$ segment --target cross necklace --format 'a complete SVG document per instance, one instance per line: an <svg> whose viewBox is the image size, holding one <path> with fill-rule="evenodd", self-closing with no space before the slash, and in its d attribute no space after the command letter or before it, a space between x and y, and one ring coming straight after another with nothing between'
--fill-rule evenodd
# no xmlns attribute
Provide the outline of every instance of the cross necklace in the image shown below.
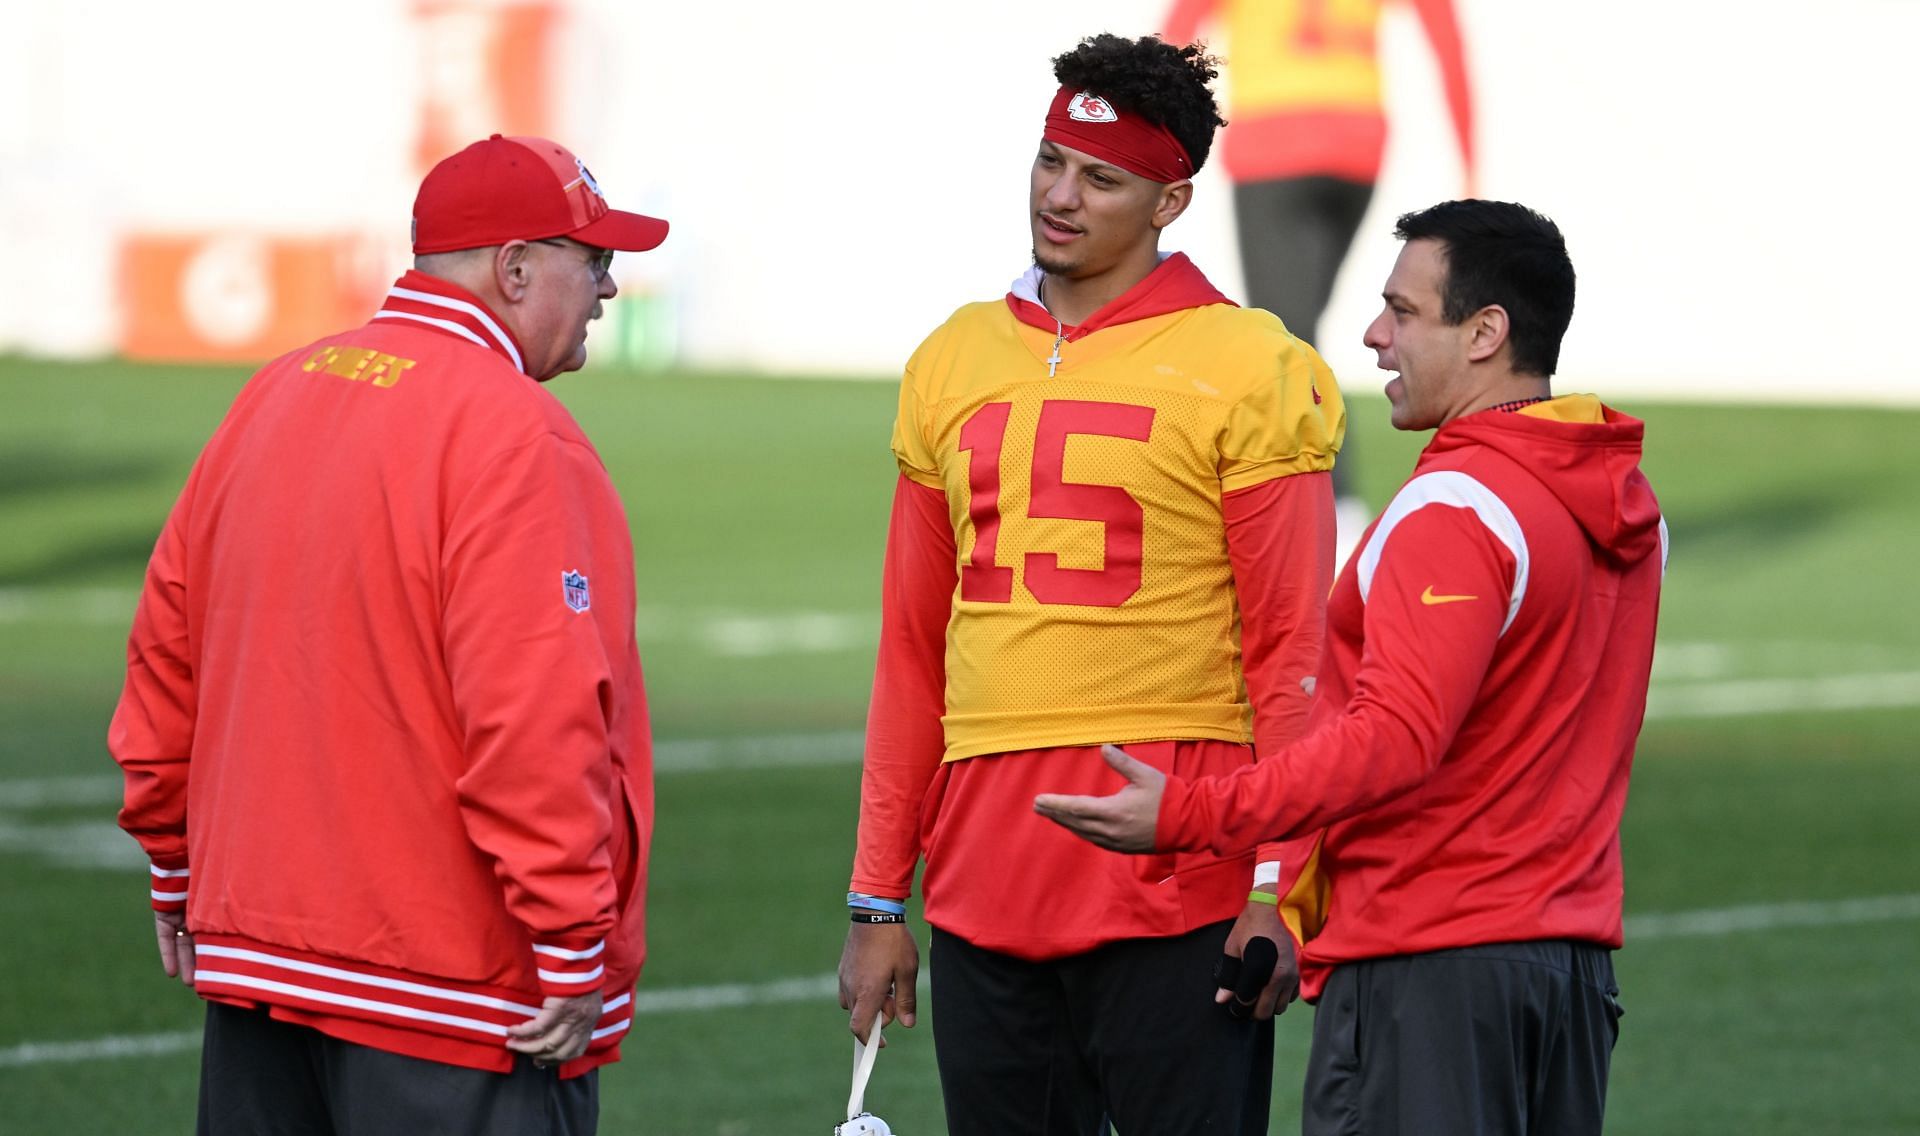
<svg viewBox="0 0 1920 1136"><path fill-rule="evenodd" d="M1056 315L1056 339L1053 345L1051 355L1045 360L1049 367L1048 377L1056 377L1058 365L1063 361L1060 353L1062 344L1064 340L1064 324ZM1037 287L1037 293L1040 298L1043 308L1045 308L1044 288L1044 277Z"/></svg>

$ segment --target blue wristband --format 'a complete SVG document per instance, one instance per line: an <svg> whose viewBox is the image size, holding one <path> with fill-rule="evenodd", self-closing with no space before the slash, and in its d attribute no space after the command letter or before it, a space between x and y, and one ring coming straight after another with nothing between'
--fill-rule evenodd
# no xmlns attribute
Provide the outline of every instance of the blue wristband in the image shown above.
<svg viewBox="0 0 1920 1136"><path fill-rule="evenodd" d="M873 911L896 915L904 915L906 909L905 902L851 891L847 895L848 908Z"/></svg>

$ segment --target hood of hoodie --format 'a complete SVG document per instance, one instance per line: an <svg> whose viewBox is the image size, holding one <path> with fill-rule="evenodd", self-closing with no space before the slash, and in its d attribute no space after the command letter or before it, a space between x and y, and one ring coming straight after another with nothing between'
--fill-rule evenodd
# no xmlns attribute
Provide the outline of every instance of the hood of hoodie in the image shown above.
<svg viewBox="0 0 1920 1136"><path fill-rule="evenodd" d="M1440 427L1420 458L1420 468L1468 446L1484 446L1506 455L1545 486L1566 507L1591 541L1617 563L1630 564L1659 553L1661 513L1652 487L1640 468L1644 422L1602 405L1590 395L1568 395L1539 406L1545 413L1482 411L1456 419ZM1554 415L1555 405L1582 402L1589 404L1594 414ZM1568 420L1592 416L1596 421Z"/></svg>
<svg viewBox="0 0 1920 1136"><path fill-rule="evenodd" d="M1036 265L1016 280L1005 298L1009 308L1019 321L1048 332L1061 331L1070 343L1101 329L1209 304L1234 304L1214 287L1184 253L1164 254L1159 263L1148 275L1078 325L1064 325L1041 304L1039 286L1045 274Z"/></svg>

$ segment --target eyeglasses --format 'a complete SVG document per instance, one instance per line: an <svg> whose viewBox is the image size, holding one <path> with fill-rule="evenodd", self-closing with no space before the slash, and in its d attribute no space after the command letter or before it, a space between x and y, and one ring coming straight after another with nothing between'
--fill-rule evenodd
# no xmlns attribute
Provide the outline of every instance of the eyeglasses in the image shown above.
<svg viewBox="0 0 1920 1136"><path fill-rule="evenodd" d="M540 239L530 242L575 249L589 253L587 263L591 270L596 284L603 282L608 275L615 250L599 248L566 239Z"/></svg>

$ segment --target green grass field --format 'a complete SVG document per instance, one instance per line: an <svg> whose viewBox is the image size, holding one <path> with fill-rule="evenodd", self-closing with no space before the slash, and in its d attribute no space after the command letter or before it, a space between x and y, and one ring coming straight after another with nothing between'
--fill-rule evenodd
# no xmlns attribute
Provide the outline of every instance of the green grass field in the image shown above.
<svg viewBox="0 0 1920 1136"><path fill-rule="evenodd" d="M1626 404L1650 422L1648 463L1674 535L1655 691L1626 820L1628 947L1616 957L1627 1008L1610 1097L1611 1130L1626 1133L1855 1134L1920 1132L1920 726L1920 610L1912 585L1920 552L1920 412ZM872 659L881 546L893 474L886 444L893 394L888 384L590 372L555 385L598 444L630 508L639 569L641 643L662 757L652 891L652 955L627 1059L603 1078L604 1131L699 1136L829 1133L845 1100L850 1046L829 983L846 922L841 906L857 804L857 742ZM195 454L244 377L239 371L0 361L0 864L6 924L0 948L0 1131L27 1133L175 1132L192 1128L198 1002L162 977L153 958L141 857L112 827L114 771L103 747L135 591L152 539ZM867 1100L907 1136L942 1132L929 1029L895 1036ZM1393 434L1379 399L1354 399L1364 493L1378 506L1406 471L1422 439ZM1294 1131L1311 1009L1298 1006L1282 1020L1274 1132Z"/></svg>

